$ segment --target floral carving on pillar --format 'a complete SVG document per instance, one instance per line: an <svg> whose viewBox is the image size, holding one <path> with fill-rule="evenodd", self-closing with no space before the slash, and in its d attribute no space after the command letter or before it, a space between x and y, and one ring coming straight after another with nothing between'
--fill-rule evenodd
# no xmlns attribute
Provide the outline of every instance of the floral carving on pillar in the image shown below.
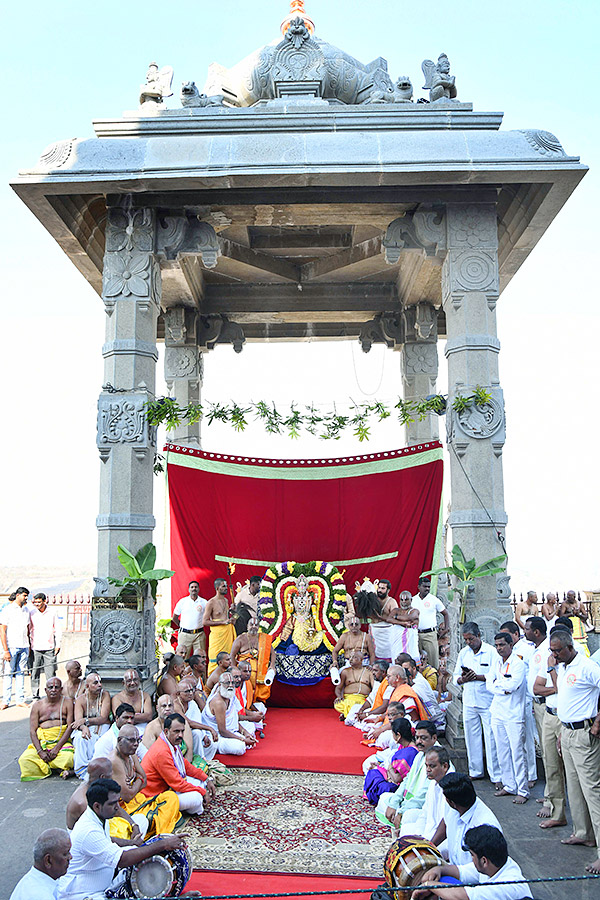
<svg viewBox="0 0 600 900"><path fill-rule="evenodd" d="M103 276L103 293L105 297L111 298L121 295L126 297L132 295L139 297L148 297L150 293L150 254L116 252L105 255L105 260Z"/></svg>
<svg viewBox="0 0 600 900"><path fill-rule="evenodd" d="M437 345L432 343L405 343L403 350L403 370L406 375L423 374L433 376L437 375L438 369Z"/></svg>
<svg viewBox="0 0 600 900"><path fill-rule="evenodd" d="M149 209L130 209L131 198L127 196L122 199L121 204L109 208L107 222L103 277L103 295L107 312L111 313L117 298L146 298L159 306L160 300L160 272L154 254L155 213Z"/></svg>
<svg viewBox="0 0 600 900"><path fill-rule="evenodd" d="M486 293L490 307L494 305L499 293L499 276L497 252L497 221L495 204L450 204L447 209L447 239L448 249L442 275L442 283L443 295L445 299L451 298L456 309L460 306L465 293L474 291Z"/></svg>

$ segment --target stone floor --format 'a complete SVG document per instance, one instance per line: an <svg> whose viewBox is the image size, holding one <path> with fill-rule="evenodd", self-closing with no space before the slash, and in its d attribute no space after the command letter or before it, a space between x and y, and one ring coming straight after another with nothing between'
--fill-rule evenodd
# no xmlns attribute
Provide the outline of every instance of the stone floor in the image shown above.
<svg viewBox="0 0 600 900"><path fill-rule="evenodd" d="M54 776L44 781L21 784L16 760L28 742L28 709L12 707L0 713L0 780L0 830L3 846L3 864L0 868L0 900L7 900L15 884L31 865L31 849L37 835L47 827L64 827L64 807L74 787L74 781L65 782ZM585 864L595 858L595 850L582 847L566 847L560 844L560 838L570 833L569 828L542 831L535 813L540 807L532 801L522 806L515 806L509 798L493 799L491 785L487 782L477 782L478 795L493 808L507 836L510 854L519 861L527 877L541 877L583 874ZM533 886L532 894L538 900L598 900L600 889L598 881ZM534 796L541 796L542 787L539 783L534 790Z"/></svg>

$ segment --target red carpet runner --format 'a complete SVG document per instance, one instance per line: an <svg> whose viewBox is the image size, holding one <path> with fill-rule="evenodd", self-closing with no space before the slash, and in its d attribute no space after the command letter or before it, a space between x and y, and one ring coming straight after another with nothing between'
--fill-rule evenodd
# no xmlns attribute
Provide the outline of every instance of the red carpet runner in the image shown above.
<svg viewBox="0 0 600 900"><path fill-rule="evenodd" d="M362 733L355 728L346 726L340 722L338 713L331 709L287 709L269 708L264 740L260 740L258 745L241 756L219 755L219 759L228 767L242 767L362 775L361 764L371 751L361 743Z"/></svg>
<svg viewBox="0 0 600 900"><path fill-rule="evenodd" d="M335 876L285 874L230 872L210 870L195 870L185 890L199 890L204 897L244 894L267 894L270 890L274 894L295 891L321 891L329 889L336 890L351 890L364 888L364 893L344 895L340 898L335 895L323 895L317 900L351 900L355 897L359 900L365 900L383 879L355 878Z"/></svg>

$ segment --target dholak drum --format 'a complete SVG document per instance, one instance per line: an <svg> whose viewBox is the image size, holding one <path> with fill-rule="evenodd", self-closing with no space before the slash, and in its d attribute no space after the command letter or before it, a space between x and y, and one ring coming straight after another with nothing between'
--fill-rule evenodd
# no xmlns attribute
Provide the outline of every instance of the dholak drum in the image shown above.
<svg viewBox="0 0 600 900"><path fill-rule="evenodd" d="M118 900L125 900L125 898L161 898L169 896L179 896L183 890L189 879L192 868L192 860L188 849L184 845L183 849L175 849L162 852L157 851L155 855L128 869L124 882L120 887L106 894ZM154 837L145 842L145 846L160 841L160 837Z"/></svg>
<svg viewBox="0 0 600 900"><path fill-rule="evenodd" d="M442 865L445 861L436 846L422 837L407 835L396 840L389 849L386 855L384 863L384 873L386 881L391 887L409 887L414 885L418 876L434 866Z"/></svg>

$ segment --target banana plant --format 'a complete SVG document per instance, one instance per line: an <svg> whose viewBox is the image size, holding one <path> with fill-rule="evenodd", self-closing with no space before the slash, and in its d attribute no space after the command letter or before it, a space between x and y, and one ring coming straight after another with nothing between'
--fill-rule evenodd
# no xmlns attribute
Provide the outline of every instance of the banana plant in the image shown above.
<svg viewBox="0 0 600 900"><path fill-rule="evenodd" d="M477 566L475 559L467 561L458 543L452 550L452 566L442 567L423 572L421 576L446 574L454 580L449 590L460 595L461 599L459 622L464 625L466 613L466 606L468 590L474 583L476 579L490 576L506 571L506 565L500 565L508 559L505 554L493 558Z"/></svg>
<svg viewBox="0 0 600 900"><path fill-rule="evenodd" d="M156 548L151 542L139 549L135 555L122 545L117 545L118 556L127 576L121 579L108 578L109 583L120 588L116 596L119 597L127 593L135 593L138 603L138 611L143 608L144 597L149 587L154 602L156 602L158 581L172 577L175 573L171 570L155 568L156 558Z"/></svg>

